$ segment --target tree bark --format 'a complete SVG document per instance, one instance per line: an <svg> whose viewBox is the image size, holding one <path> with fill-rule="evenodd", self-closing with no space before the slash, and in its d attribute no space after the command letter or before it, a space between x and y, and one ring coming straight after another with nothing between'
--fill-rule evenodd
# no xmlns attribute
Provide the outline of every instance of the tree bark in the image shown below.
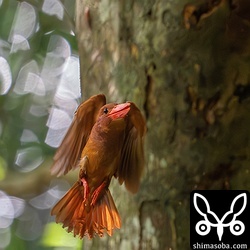
<svg viewBox="0 0 250 250"><path fill-rule="evenodd" d="M249 82L250 50L250 2L246 0L206 0L193 3L189 0L158 0L154 1L148 0L139 1L127 0L92 0L87 1L76 0L76 26L79 46L82 92L84 99L100 92L106 94L108 101L122 102L127 100L134 101L143 111L147 120L146 155L146 167L140 190L136 197L130 194L114 180L111 189L122 218L122 229L116 231L114 236L90 241L84 239L84 246L92 246L92 249L189 249L189 194L194 189L250 189L250 175L249 171L250 161L250 86Z"/></svg>

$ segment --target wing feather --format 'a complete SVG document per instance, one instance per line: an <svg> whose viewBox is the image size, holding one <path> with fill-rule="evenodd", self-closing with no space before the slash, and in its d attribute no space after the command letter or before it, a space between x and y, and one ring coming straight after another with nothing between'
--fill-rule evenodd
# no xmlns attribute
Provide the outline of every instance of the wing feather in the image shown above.
<svg viewBox="0 0 250 250"><path fill-rule="evenodd" d="M81 104L76 111L71 125L63 140L54 157L54 163L51 168L51 174L59 176L66 173L72 169L76 168L81 155L82 150L86 143L90 134L92 128L96 121L100 108L106 104L106 99L103 94L99 94L91 97L86 101Z"/></svg>
<svg viewBox="0 0 250 250"><path fill-rule="evenodd" d="M125 136L125 141L122 149L121 160L118 170L117 175L120 185L124 182L127 189L133 193L136 193L138 190L141 176L143 171L144 165L144 151L143 147L144 141L144 137L146 130L146 124L144 118L139 110L134 103L131 102L131 108L128 114L128 123L127 130Z"/></svg>

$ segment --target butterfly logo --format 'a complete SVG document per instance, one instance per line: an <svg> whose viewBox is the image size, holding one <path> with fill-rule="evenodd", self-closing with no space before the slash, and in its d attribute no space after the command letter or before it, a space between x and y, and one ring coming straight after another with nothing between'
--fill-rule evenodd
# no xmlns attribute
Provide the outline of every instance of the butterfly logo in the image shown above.
<svg viewBox="0 0 250 250"><path fill-rule="evenodd" d="M210 210L210 206L206 198L202 195L196 192L193 197L193 203L196 210L204 219L203 219L196 223L195 229L198 234L202 236L208 235L212 227L217 228L217 234L220 242L224 232L224 227L229 227L230 231L233 235L238 236L242 234L245 230L245 226L243 222L236 218L243 212L246 207L247 203L247 197L246 193L238 194L233 200L230 207L230 210L225 213L220 220L214 212ZM239 209L240 200L243 199L243 204ZM198 206L198 202L200 202L200 207ZM227 221L231 218L230 222Z"/></svg>

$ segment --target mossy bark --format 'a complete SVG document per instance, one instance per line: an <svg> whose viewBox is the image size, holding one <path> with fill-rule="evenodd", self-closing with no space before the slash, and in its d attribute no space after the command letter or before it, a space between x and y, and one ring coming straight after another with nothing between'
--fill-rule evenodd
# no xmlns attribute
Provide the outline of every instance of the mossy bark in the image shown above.
<svg viewBox="0 0 250 250"><path fill-rule="evenodd" d="M79 44L82 92L84 99L100 92L106 94L108 101L134 101L143 111L147 120L146 153L146 166L139 193L134 196L128 193L114 181L111 188L122 218L122 228L114 233L113 237L106 237L92 241L84 240L84 245L97 249L189 249L189 195L192 189L250 189L250 86L249 82L250 54L250 2L246 0L230 1L224 0L218 1L206 0L193 3L189 0L158 0L154 1L148 0L135 1L131 0L92 0L87 1L77 0L76 9L76 25Z"/></svg>

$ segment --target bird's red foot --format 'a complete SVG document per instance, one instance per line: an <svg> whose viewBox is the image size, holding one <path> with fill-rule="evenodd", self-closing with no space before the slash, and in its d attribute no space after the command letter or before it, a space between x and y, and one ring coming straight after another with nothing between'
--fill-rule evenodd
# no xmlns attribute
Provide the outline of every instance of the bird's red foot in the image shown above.
<svg viewBox="0 0 250 250"><path fill-rule="evenodd" d="M85 178L81 178L81 181L84 188L84 194L83 192L84 198L84 200L85 202L89 194L89 187L87 181L86 182Z"/></svg>
<svg viewBox="0 0 250 250"><path fill-rule="evenodd" d="M96 203L97 199L98 199L100 194L107 186L107 182L105 181L103 181L101 185L96 189L95 190L92 195L91 204L92 205L94 206Z"/></svg>

